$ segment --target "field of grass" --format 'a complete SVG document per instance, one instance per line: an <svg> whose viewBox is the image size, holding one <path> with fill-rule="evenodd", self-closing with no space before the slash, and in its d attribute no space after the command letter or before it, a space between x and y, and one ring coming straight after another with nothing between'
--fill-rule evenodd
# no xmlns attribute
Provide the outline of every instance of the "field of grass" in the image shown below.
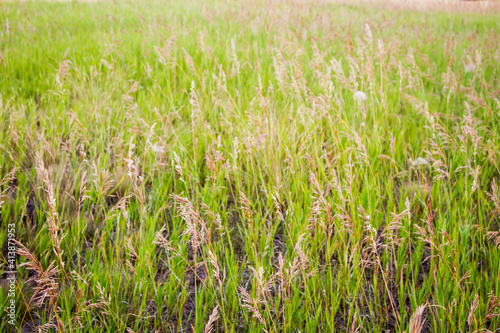
<svg viewBox="0 0 500 333"><path fill-rule="evenodd" d="M94 2L0 2L0 246L0 332L500 332L500 307L500 21L497 14L398 11L318 1L184 1Z"/></svg>

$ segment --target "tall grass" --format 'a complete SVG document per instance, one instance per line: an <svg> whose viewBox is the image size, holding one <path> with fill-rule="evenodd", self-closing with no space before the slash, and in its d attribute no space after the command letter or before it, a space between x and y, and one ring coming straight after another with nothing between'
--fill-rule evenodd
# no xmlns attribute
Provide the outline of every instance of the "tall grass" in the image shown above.
<svg viewBox="0 0 500 333"><path fill-rule="evenodd" d="M213 1L67 2L8 2L0 4L0 163L1 239L7 239L7 224L15 222L18 253L15 329L1 316L0 331L123 332L480 332L497 330L500 292L500 204L499 175L500 131L499 38L500 22L495 15L399 11L320 2L292 1ZM5 245L2 251L2 281L8 272ZM8 303L7 289L0 288L2 310Z"/></svg>

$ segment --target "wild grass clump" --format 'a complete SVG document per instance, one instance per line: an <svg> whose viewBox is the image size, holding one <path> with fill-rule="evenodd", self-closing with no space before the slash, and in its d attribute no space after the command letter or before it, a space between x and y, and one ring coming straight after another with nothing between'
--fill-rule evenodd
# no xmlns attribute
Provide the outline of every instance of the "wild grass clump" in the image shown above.
<svg viewBox="0 0 500 333"><path fill-rule="evenodd" d="M5 286L10 269L7 257L9 225L14 225L16 244L16 328L1 316L1 332L334 332L494 332L500 325L500 168L499 19L489 14L398 11L321 2L240 0L236 1L112 2L5 2L0 4L0 235L4 240L0 278ZM2 312L9 301L7 288L0 288Z"/></svg>

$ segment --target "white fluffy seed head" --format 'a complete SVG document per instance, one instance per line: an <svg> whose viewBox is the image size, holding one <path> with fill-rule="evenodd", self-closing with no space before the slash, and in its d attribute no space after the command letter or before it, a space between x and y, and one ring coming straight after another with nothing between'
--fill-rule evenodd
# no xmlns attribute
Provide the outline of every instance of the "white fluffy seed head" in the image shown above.
<svg viewBox="0 0 500 333"><path fill-rule="evenodd" d="M412 162L412 166L416 167L421 166L426 166L428 165L428 161L425 158L419 157L414 161Z"/></svg>
<svg viewBox="0 0 500 333"><path fill-rule="evenodd" d="M358 102L362 102L366 100L367 96L366 93L365 93L361 91L356 91L353 95L354 100Z"/></svg>

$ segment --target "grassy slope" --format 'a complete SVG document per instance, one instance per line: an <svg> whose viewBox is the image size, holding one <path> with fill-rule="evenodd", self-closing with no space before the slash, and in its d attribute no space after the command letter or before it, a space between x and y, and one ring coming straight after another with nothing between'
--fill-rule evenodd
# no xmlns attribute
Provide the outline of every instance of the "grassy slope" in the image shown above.
<svg viewBox="0 0 500 333"><path fill-rule="evenodd" d="M500 193L491 189L499 173L499 62L497 17L432 13L392 12L329 4L306 5L283 3L174 1L166 3L0 3L1 106L0 157L2 201L0 238L7 238L7 224L15 221L17 238L40 261L39 271L18 267L17 322L25 329L50 323L64 331L145 331L149 329L203 331L216 305L220 317L214 324L216 331L350 331L375 332L408 330L413 313L423 304L424 331L464 331L498 327L500 320L486 315L495 310L500 294L500 256L491 232L498 231ZM31 300L37 280L52 261L59 270L49 281L57 283L57 293L49 292L41 307ZM353 92L360 90L368 94L364 103L355 102ZM429 160L428 166L412 166L419 156ZM6 289L0 289L2 306L7 304ZM12 329L2 318L0 331ZM366 22L371 28L372 39L363 28ZM52 186L56 205L50 204ZM18 167L12 178L6 174Z"/></svg>

